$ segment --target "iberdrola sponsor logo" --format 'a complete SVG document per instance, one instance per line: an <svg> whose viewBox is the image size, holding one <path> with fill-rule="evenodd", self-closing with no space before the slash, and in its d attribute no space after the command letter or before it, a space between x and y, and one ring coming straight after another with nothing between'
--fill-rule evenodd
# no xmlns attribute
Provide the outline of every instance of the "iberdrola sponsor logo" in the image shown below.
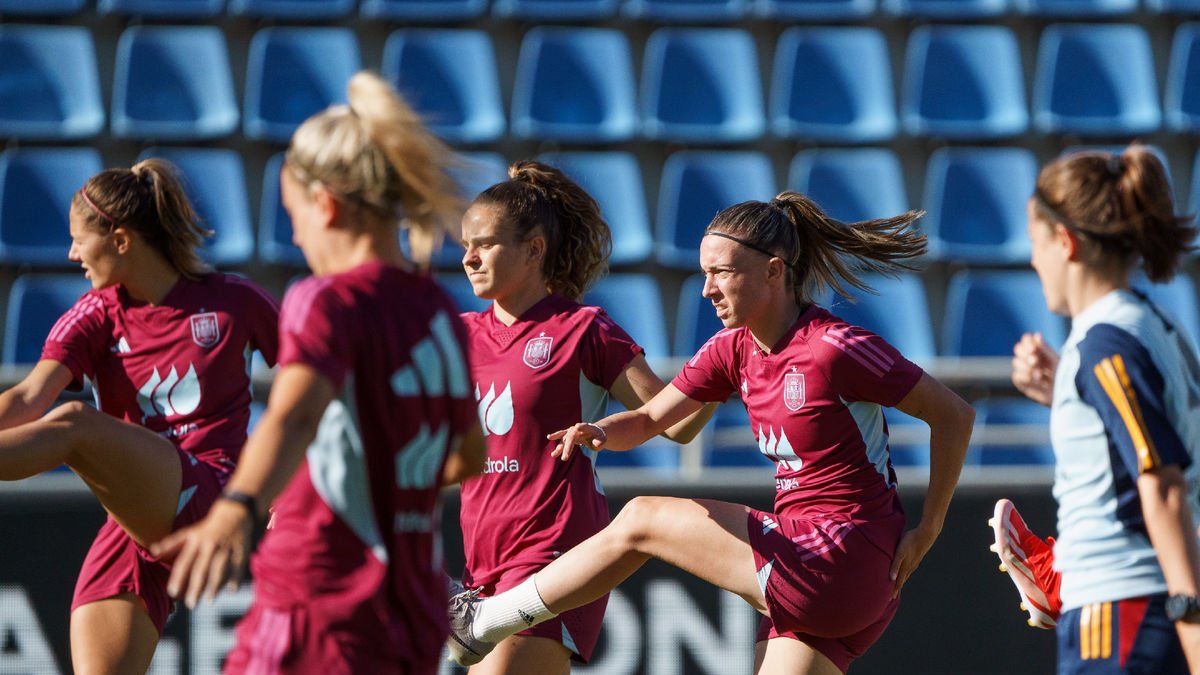
<svg viewBox="0 0 1200 675"><path fill-rule="evenodd" d="M519 472L520 468L519 461L515 459L511 459L507 456L496 459L487 459L483 473L485 474L508 473L514 473Z"/></svg>

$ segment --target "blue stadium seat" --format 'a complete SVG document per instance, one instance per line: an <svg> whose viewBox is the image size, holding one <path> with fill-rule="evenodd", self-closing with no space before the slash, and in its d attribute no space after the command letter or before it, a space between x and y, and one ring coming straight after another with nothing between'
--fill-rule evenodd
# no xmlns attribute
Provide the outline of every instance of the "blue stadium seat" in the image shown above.
<svg viewBox="0 0 1200 675"><path fill-rule="evenodd" d="M597 21L614 17L620 0L494 0L492 10L493 16L528 21L551 22L568 22Z"/></svg>
<svg viewBox="0 0 1200 675"><path fill-rule="evenodd" d="M1053 466L1055 459L1049 436L1050 409L1025 397L989 397L971 402L976 411L976 437L968 454L968 462L981 465L1030 465Z"/></svg>
<svg viewBox="0 0 1200 675"><path fill-rule="evenodd" d="M347 81L361 66L358 45L354 32L347 28L272 28L259 30L251 40L247 59L244 132L250 138L279 142L287 142L295 128L307 118L334 103L345 103Z"/></svg>
<svg viewBox="0 0 1200 675"><path fill-rule="evenodd" d="M647 260L653 251L653 241L646 204L641 171L634 156L624 152L564 152L539 155L539 159L561 169L596 199L612 232L613 247L609 262L613 265L635 264Z"/></svg>
<svg viewBox="0 0 1200 675"><path fill-rule="evenodd" d="M928 467L930 463L930 429L924 421L909 415L895 408L885 408L884 413L885 421L888 427L889 439L889 448L893 467Z"/></svg>
<svg viewBox="0 0 1200 675"><path fill-rule="evenodd" d="M394 84L440 137L450 142L473 143L489 142L498 139L506 129L494 50L490 36L485 31L448 29L444 30L400 30L392 33L385 42L382 70L383 76Z"/></svg>
<svg viewBox="0 0 1200 675"><path fill-rule="evenodd" d="M876 11L877 0L755 0L752 13L762 18L778 20L807 20L816 21L862 19L869 17Z"/></svg>
<svg viewBox="0 0 1200 675"><path fill-rule="evenodd" d="M715 23L731 23L741 18L747 9L748 0L625 0L622 7L622 13L629 18L660 22Z"/></svg>
<svg viewBox="0 0 1200 675"><path fill-rule="evenodd" d="M1178 326L1184 330L1193 345L1200 344L1200 306L1197 302L1197 295L1194 281L1185 273L1181 272L1168 282L1161 284L1152 284L1140 274L1134 279L1132 286L1143 293L1156 305L1165 310L1168 315L1176 321Z"/></svg>
<svg viewBox="0 0 1200 675"><path fill-rule="evenodd" d="M650 360L669 358L670 352L664 317L664 306L657 282L652 275L631 273L607 275L585 293L583 303L602 307L645 351L646 358Z"/></svg>
<svg viewBox="0 0 1200 675"><path fill-rule="evenodd" d="M884 7L889 13L900 16L934 19L969 19L1000 16L1012 10L1012 0L883 0Z"/></svg>
<svg viewBox="0 0 1200 675"><path fill-rule="evenodd" d="M744 151L714 152L681 151L668 156L662 171L656 218L656 257L660 263L674 268L696 270L699 264L699 246L704 230L719 211L734 204L749 200L769 200L776 195L774 175L769 159L761 153Z"/></svg>
<svg viewBox="0 0 1200 675"><path fill-rule="evenodd" d="M434 276L438 282L448 293L462 312L472 311L477 312L486 310L492 301L481 299L475 296L470 282L461 271L456 273L440 273Z"/></svg>
<svg viewBox="0 0 1200 675"><path fill-rule="evenodd" d="M439 22L467 20L481 16L487 10L487 0L362 0L360 13L364 18L383 19L405 22Z"/></svg>
<svg viewBox="0 0 1200 675"><path fill-rule="evenodd" d="M354 8L355 0L228 0L228 11L231 15L279 19L305 20L334 19L346 16Z"/></svg>
<svg viewBox="0 0 1200 675"><path fill-rule="evenodd" d="M238 128L239 116L224 34L217 26L173 27L133 26L124 31L118 43L113 88L112 128L114 135L126 138L184 140L212 139L229 135Z"/></svg>
<svg viewBox="0 0 1200 675"><path fill-rule="evenodd" d="M1083 135L1135 135L1153 132L1159 128L1161 119L1151 46L1144 27L1128 24L1052 24L1043 31L1039 45L1033 99L1034 120L1037 130L1048 133L1067 133Z"/></svg>
<svg viewBox="0 0 1200 675"><path fill-rule="evenodd" d="M462 165L453 168L451 172L459 183L460 193L463 197L464 205L468 205L484 190L492 185L507 179L507 162L500 154L488 152L460 153ZM459 241L461 233L456 236L447 236L443 241L441 247L434 252L430 264L436 268L455 269L461 277L464 250ZM407 254L407 239L402 235L402 243Z"/></svg>
<svg viewBox="0 0 1200 675"><path fill-rule="evenodd" d="M1174 131L1196 133L1200 130L1200 38L1200 23L1187 23L1179 26L1175 33L1168 69L1164 95L1164 115L1167 126ZM1196 9L1200 12L1200 1Z"/></svg>
<svg viewBox="0 0 1200 675"><path fill-rule="evenodd" d="M241 155L236 150L215 148L189 148L155 147L144 150L138 158L160 157L173 163L182 173L187 194L204 226L214 231L214 237L208 241L205 259L216 266L239 265L249 262L254 254L255 243Z"/></svg>
<svg viewBox="0 0 1200 675"><path fill-rule="evenodd" d="M263 175L258 238L258 256L263 261L278 265L305 267L306 262L302 252L292 241L292 228L290 219L282 204L279 183L285 153L280 152L271 156L266 164Z"/></svg>
<svg viewBox="0 0 1200 675"><path fill-rule="evenodd" d="M704 428L705 449L704 464L705 468L760 468L770 472L775 464L761 452L756 442L756 434L750 423L749 417L744 405L738 397L733 397L719 405L711 422Z"/></svg>
<svg viewBox="0 0 1200 675"><path fill-rule="evenodd" d="M225 0L98 0L97 9L100 14L111 14L180 19L207 18L217 16L223 9Z"/></svg>
<svg viewBox="0 0 1200 675"><path fill-rule="evenodd" d="M1192 164L1191 183L1189 189L1188 213L1200 213L1200 152L1198 152ZM1179 196L1177 191L1177 210L1183 203L1183 199Z"/></svg>
<svg viewBox="0 0 1200 675"><path fill-rule="evenodd" d="M877 29L862 27L799 28L793 27L782 33L776 49L774 69L770 87L770 116L773 133L783 137L801 137L834 142L869 142L887 140L895 135L897 125L890 60L885 39Z"/></svg>
<svg viewBox="0 0 1200 675"><path fill-rule="evenodd" d="M878 293L874 294L853 290L857 301L853 303L839 296L834 298L829 311L847 322L875 332L899 350L906 358L923 365L929 365L937 355L932 324L925 289L920 276L915 273L905 273L894 278L878 274L868 274L861 278Z"/></svg>
<svg viewBox="0 0 1200 675"><path fill-rule="evenodd" d="M1010 358L1014 346L1025 332L1041 332L1049 345L1057 350L1066 339L1065 321L1047 310L1037 274L1031 270L968 270L957 271L951 278L947 290L943 331L943 355L953 357L993 356Z"/></svg>
<svg viewBox="0 0 1200 675"><path fill-rule="evenodd" d="M547 140L573 142L616 142L631 139L637 131L634 75L629 43L623 31L599 28L554 28L538 27L527 32L523 38L513 87L512 130L517 137L533 140Z"/></svg>
<svg viewBox="0 0 1200 675"><path fill-rule="evenodd" d="M1019 9L1028 14L1044 17L1053 17L1077 19L1081 18L1110 16L1136 13L1138 9L1138 0L1016 0Z"/></svg>
<svg viewBox="0 0 1200 675"><path fill-rule="evenodd" d="M8 365L33 364L39 360L45 340L54 324L81 296L92 288L91 283L80 273L67 274L25 274L18 277L13 283L9 293L5 323L3 347L3 362Z"/></svg>
<svg viewBox="0 0 1200 675"><path fill-rule="evenodd" d="M81 26L32 26L8 24L0 26L0 100L6 102L0 108L0 136L23 139L75 140L95 136L104 126L105 116L100 91L94 43L89 29Z"/></svg>
<svg viewBox="0 0 1200 675"><path fill-rule="evenodd" d="M724 327L717 315L710 300L702 296L704 278L704 274L695 274L687 278L681 286L674 333L673 350L675 356L681 358L691 358L705 342Z"/></svg>
<svg viewBox="0 0 1200 675"><path fill-rule="evenodd" d="M1145 0L1145 6L1148 11L1169 14L1200 14L1200 0Z"/></svg>
<svg viewBox="0 0 1200 675"><path fill-rule="evenodd" d="M673 476L679 473L681 465L681 446L660 436L655 436L638 446L626 451L601 451L596 458L596 465L601 470L612 468L637 469L639 474L652 473L664 476ZM610 395L605 415L609 415L624 411L624 406ZM603 472L600 477L603 481Z"/></svg>
<svg viewBox="0 0 1200 675"><path fill-rule="evenodd" d="M1012 264L1027 262L1030 251L1025 204L1035 185L1038 167L1035 157L1027 149L1012 147L991 148L940 148L932 153L927 166L923 204L928 211L923 223L929 237L930 256L936 259L986 263Z"/></svg>
<svg viewBox="0 0 1200 675"><path fill-rule="evenodd" d="M1001 26L928 26L918 27L910 36L907 49L902 106L902 116L907 131L913 135L960 139L993 139L1013 136L1024 132L1028 125L1021 61L1016 38L1008 28Z"/></svg>
<svg viewBox="0 0 1200 675"><path fill-rule="evenodd" d="M909 210L902 169L896 154L887 148L827 149L803 150L792 159L786 188L807 195L831 216L844 222L854 222L896 216Z"/></svg>
<svg viewBox="0 0 1200 675"><path fill-rule="evenodd" d="M8 149L0 157L0 264L74 265L67 258L71 242L69 231L69 207L74 194L89 178L102 170L101 155L93 148L23 149Z"/></svg>
<svg viewBox="0 0 1200 675"><path fill-rule="evenodd" d="M43 16L47 17L71 15L82 10L86 4L86 0L0 0L0 14L15 16Z"/></svg>
<svg viewBox="0 0 1200 675"><path fill-rule="evenodd" d="M648 39L644 53L641 96L643 133L649 139L696 143L737 142L753 140L761 136L765 125L756 46L749 33L736 29L685 29L665 28L654 31Z"/></svg>

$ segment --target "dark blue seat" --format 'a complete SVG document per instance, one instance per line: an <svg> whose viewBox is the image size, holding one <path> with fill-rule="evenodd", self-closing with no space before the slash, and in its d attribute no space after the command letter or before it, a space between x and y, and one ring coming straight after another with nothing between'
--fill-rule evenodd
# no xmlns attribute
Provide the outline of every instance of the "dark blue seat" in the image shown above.
<svg viewBox="0 0 1200 675"><path fill-rule="evenodd" d="M474 143L490 142L498 139L506 129L494 50L490 36L484 31L459 29L400 30L392 33L385 42L382 70L383 76L394 84L435 133L449 142Z"/></svg>
<svg viewBox="0 0 1200 675"><path fill-rule="evenodd" d="M631 139L637 131L634 75L629 43L623 31L598 28L554 28L538 27L525 34L517 64L512 102L512 131L518 137L535 140L550 140L572 142L616 142Z"/></svg>
<svg viewBox="0 0 1200 675"><path fill-rule="evenodd" d="M814 21L860 19L870 17L876 10L877 0L756 0L752 8L753 13L757 16L768 19L785 20L810 20Z"/></svg>
<svg viewBox="0 0 1200 675"><path fill-rule="evenodd" d="M930 463L930 429L924 421L909 415L895 408L885 408L884 414L889 436L889 450L893 467L928 467Z"/></svg>
<svg viewBox="0 0 1200 675"><path fill-rule="evenodd" d="M69 310L80 297L92 288L91 283L80 273L67 274L25 274L18 277L13 283L9 293L4 332L3 361L6 365L23 365L36 363L40 358L42 348L51 329L60 317Z"/></svg>
<svg viewBox="0 0 1200 675"><path fill-rule="evenodd" d="M943 333L943 354L952 357L966 357L987 356L1011 358L1013 348L1024 333L1040 332L1050 346L1058 350L1066 338L1065 321L1047 310L1038 276L1031 270L960 270L952 276L947 289Z"/></svg>
<svg viewBox="0 0 1200 675"><path fill-rule="evenodd" d="M1148 11L1169 14L1200 14L1200 0L1145 0L1145 6Z"/></svg>
<svg viewBox="0 0 1200 675"><path fill-rule="evenodd" d="M989 139L1009 137L1025 132L1028 124L1022 69L1016 37L1008 28L1001 26L926 26L918 27L910 36L906 55L902 117L909 134L957 139Z"/></svg>
<svg viewBox="0 0 1200 675"><path fill-rule="evenodd" d="M646 44L643 62L641 100L643 135L649 139L697 143L739 142L753 140L761 136L765 126L756 46L749 33L736 29L689 29L663 28L652 33Z"/></svg>
<svg viewBox="0 0 1200 675"><path fill-rule="evenodd" d="M604 277L585 293L583 300L585 304L600 306L644 349L646 358L652 361L669 357L670 353L664 317L664 306L657 282L651 274L623 273Z"/></svg>
<svg viewBox="0 0 1200 675"><path fill-rule="evenodd" d="M138 158L160 157L173 163L181 172L189 199L205 226L214 231L214 237L208 241L205 258L215 266L241 265L250 261L254 254L255 242L242 159L237 151L229 149L156 147L144 150Z"/></svg>
<svg viewBox="0 0 1200 675"><path fill-rule="evenodd" d="M991 148L940 148L931 155L927 166L923 204L928 212L922 222L929 236L930 255L936 259L966 261L974 263L1024 263L1029 259L1030 247L1026 226L1025 201L1034 189L1038 168L1036 158L1027 149L1012 147Z"/></svg>
<svg viewBox="0 0 1200 675"><path fill-rule="evenodd" d="M1138 9L1138 0L1016 0L1020 10L1028 14L1044 17L1052 17L1074 19L1111 16L1136 13Z"/></svg>
<svg viewBox="0 0 1200 675"><path fill-rule="evenodd" d="M207 18L217 16L223 9L225 0L97 0L97 11L102 14L112 14L179 19Z"/></svg>
<svg viewBox="0 0 1200 675"><path fill-rule="evenodd" d="M983 465L1028 465L1051 466L1056 462L1049 437L1050 409L1025 397L989 397L971 402L976 410L976 437L968 456L972 463Z"/></svg>
<svg viewBox="0 0 1200 675"><path fill-rule="evenodd" d="M360 13L364 18L383 19L405 22L442 22L466 20L481 16L487 10L487 0L362 0Z"/></svg>
<svg viewBox="0 0 1200 675"><path fill-rule="evenodd" d="M713 307L711 301L702 295L704 280L704 274L695 274L687 278L681 286L676 317L673 350L675 357L691 358L707 340L724 328Z"/></svg>
<svg viewBox="0 0 1200 675"><path fill-rule="evenodd" d="M112 128L114 135L127 138L182 140L214 139L231 134L238 128L239 114L224 34L216 26L174 27L133 26L124 31L118 43L113 90Z"/></svg>
<svg viewBox="0 0 1200 675"><path fill-rule="evenodd" d="M920 277L914 273L906 273L896 277L875 274L863 275L863 280L877 292L873 294L852 289L857 302L851 302L836 295L828 311L851 324L863 327L879 335L902 353L906 358L921 364L930 364L937 356L935 341L925 288Z"/></svg>
<svg viewBox="0 0 1200 675"><path fill-rule="evenodd" d="M86 4L86 0L0 0L0 14L16 16L42 16L46 17L67 16L81 11Z"/></svg>
<svg viewBox="0 0 1200 675"><path fill-rule="evenodd" d="M1047 133L1067 133L1093 136L1146 134L1157 130L1161 122L1154 65L1150 41L1143 27L1130 24L1053 24L1043 31L1039 45L1033 97L1034 122L1038 130Z"/></svg>
<svg viewBox="0 0 1200 675"><path fill-rule="evenodd" d="M1168 69L1164 95L1164 115L1167 126L1173 131L1193 133L1200 131L1200 47L1200 23L1187 23L1178 27L1175 33ZM1200 12L1200 2L1196 8Z"/></svg>
<svg viewBox="0 0 1200 675"><path fill-rule="evenodd" d="M802 28L792 27L785 31L778 42L770 88L770 117L773 132L778 136L809 138L825 141L858 143L887 140L894 136L897 126L890 61L884 36L876 29L863 27Z"/></svg>
<svg viewBox="0 0 1200 675"><path fill-rule="evenodd" d="M103 169L99 153L94 148L58 148L36 149L9 149L0 155L0 264L72 265L67 258L71 242L69 231L69 208L74 195L90 177Z"/></svg>
<svg viewBox="0 0 1200 675"><path fill-rule="evenodd" d="M822 149L806 150L797 154L791 162L787 184L787 189L807 195L829 215L844 222L855 222L896 216L909 210L902 169L895 153L884 148L855 148L851 149Z"/></svg>
<svg viewBox="0 0 1200 675"><path fill-rule="evenodd" d="M539 159L559 168L588 192L600 204L601 212L612 232L612 253L608 262L613 265L635 264L647 260L653 252L653 242L640 168L634 155L623 152L561 152L540 155Z"/></svg>
<svg viewBox="0 0 1200 675"><path fill-rule="evenodd" d="M715 215L722 209L747 200L768 201L776 195L774 175L769 159L761 153L744 151L710 152L682 151L668 156L662 171L656 218L656 258L664 265L681 269L696 270L699 264L699 245L705 229Z"/></svg>
<svg viewBox="0 0 1200 675"><path fill-rule="evenodd" d="M94 43L89 29L77 26L33 26L8 24L0 26L0 99L5 102L0 108L0 136L23 139L75 140L95 136L104 127L105 115L101 98Z"/></svg>
<svg viewBox="0 0 1200 675"><path fill-rule="evenodd" d="M345 102L347 81L361 68L357 39L349 28L271 28L261 29L252 38L247 59L244 132L250 138L280 142L288 141L295 128L307 118L332 104Z"/></svg>
<svg viewBox="0 0 1200 675"><path fill-rule="evenodd" d="M302 251L292 242L292 223L281 201L279 181L285 153L279 152L268 159L263 174L258 237L258 256L264 262L281 265L297 267L307 266Z"/></svg>
<svg viewBox="0 0 1200 675"><path fill-rule="evenodd" d="M355 0L228 0L228 10L230 14L238 16L299 20L334 19L346 16L354 8Z"/></svg>
<svg viewBox="0 0 1200 675"><path fill-rule="evenodd" d="M597 21L613 17L618 8L619 0L493 0L492 11L494 16L528 21L551 22L566 22Z"/></svg>
<svg viewBox="0 0 1200 675"><path fill-rule="evenodd" d="M884 7L889 13L900 16L935 19L970 19L1000 16L1012 10L1013 0L883 0Z"/></svg>
<svg viewBox="0 0 1200 675"><path fill-rule="evenodd" d="M623 14L629 18L661 22L714 23L734 23L747 12L748 0L625 0L622 7Z"/></svg>

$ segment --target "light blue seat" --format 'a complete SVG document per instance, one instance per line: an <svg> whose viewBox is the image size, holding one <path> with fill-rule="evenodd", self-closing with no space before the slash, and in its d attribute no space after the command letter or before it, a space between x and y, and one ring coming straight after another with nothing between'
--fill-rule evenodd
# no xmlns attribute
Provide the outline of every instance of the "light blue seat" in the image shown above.
<svg viewBox="0 0 1200 675"><path fill-rule="evenodd" d="M772 130L776 135L791 138L810 138L823 141L856 143L887 140L895 135L897 124L890 61L885 38L877 29L862 27L801 28L786 29L778 42L770 88L770 115Z"/></svg>
<svg viewBox="0 0 1200 675"><path fill-rule="evenodd" d="M43 16L47 17L68 16L83 10L87 0L0 0L0 14L16 16Z"/></svg>
<svg viewBox="0 0 1200 675"><path fill-rule="evenodd" d="M929 365L937 355L932 323L925 288L919 275L915 273L904 273L896 277L873 274L863 275L862 279L875 290L876 295L851 288L857 301L853 303L836 295L828 311L848 322L876 333L902 353L906 358L923 365Z"/></svg>
<svg viewBox="0 0 1200 675"><path fill-rule="evenodd" d="M99 153L94 148L22 148L8 150L0 155L0 264L74 265L67 258L71 242L69 231L69 208L74 195L90 177L103 169Z"/></svg>
<svg viewBox="0 0 1200 675"><path fill-rule="evenodd" d="M1200 23L1186 23L1176 28L1168 69L1164 95L1164 115L1167 126L1174 131L1190 133L1200 132L1200 38ZM1200 12L1200 2L1196 8Z"/></svg>
<svg viewBox="0 0 1200 675"><path fill-rule="evenodd" d="M634 155L623 152L562 152L539 155L539 159L559 168L588 192L600 204L601 212L612 232L612 253L608 262L613 265L635 264L647 260L653 252L653 241L640 168Z"/></svg>
<svg viewBox="0 0 1200 675"><path fill-rule="evenodd" d="M756 45L748 33L737 29L687 29L665 28L653 32L647 41L643 62L641 100L643 135L648 139L697 143L739 142L754 140L762 135L765 125Z"/></svg>
<svg viewBox="0 0 1200 675"><path fill-rule="evenodd" d="M620 0L493 0L492 11L494 16L528 21L551 22L565 22L596 21L614 17Z"/></svg>
<svg viewBox="0 0 1200 675"><path fill-rule="evenodd" d="M1000 16L1012 10L1013 0L883 0L884 8L893 15L935 19L968 19Z"/></svg>
<svg viewBox="0 0 1200 675"><path fill-rule="evenodd" d="M1163 309L1186 334L1193 347L1200 343L1200 306L1197 301L1197 295L1194 281L1184 272L1180 272L1167 283L1153 284L1141 275L1134 279L1132 287L1144 294L1156 305Z"/></svg>
<svg viewBox="0 0 1200 675"><path fill-rule="evenodd" d="M66 274L23 274L14 281L9 293L4 332L3 351L3 362L7 365L23 365L36 363L40 358L42 348L51 329L60 317L69 310L80 297L92 288L91 284L82 273Z"/></svg>
<svg viewBox="0 0 1200 675"><path fill-rule="evenodd" d="M1200 0L1145 0L1145 6L1148 11L1169 14L1200 14Z"/></svg>
<svg viewBox="0 0 1200 675"><path fill-rule="evenodd" d="M487 10L487 0L362 0L360 13L364 18L383 19L405 22L441 22L466 20L481 16Z"/></svg>
<svg viewBox="0 0 1200 675"><path fill-rule="evenodd" d="M1050 409L1028 398L1015 397L989 397L971 402L977 413L975 438L968 455L968 462L985 466L994 465L1025 465L1052 466L1056 462L1049 437Z"/></svg>
<svg viewBox="0 0 1200 675"><path fill-rule="evenodd" d="M203 226L214 231L214 236L207 243L205 258L215 266L241 265L250 261L254 254L255 242L241 154L234 150L217 148L191 148L155 147L144 150L138 158L158 157L168 160L180 170L189 199L202 221Z"/></svg>
<svg viewBox="0 0 1200 675"><path fill-rule="evenodd" d="M258 237L258 255L261 261L273 264L296 267L306 267L306 262L302 252L292 241L292 225L289 217L282 204L279 183L285 152L280 152L271 156L267 162L263 174Z"/></svg>
<svg viewBox="0 0 1200 675"><path fill-rule="evenodd" d="M1033 270L968 270L957 271L951 278L947 289L943 330L943 355L951 357L968 357L985 356L1011 358L1013 347L1025 332L1041 332L1047 343L1057 350L1066 339L1066 322L1046 309L1039 279Z"/></svg>
<svg viewBox="0 0 1200 675"><path fill-rule="evenodd" d="M691 358L708 339L725 327L717 316L711 301L703 296L704 274L695 274L688 277L681 286L676 317L673 350L675 356L679 358Z"/></svg>
<svg viewBox="0 0 1200 675"><path fill-rule="evenodd" d="M334 19L346 16L354 8L355 0L228 0L228 13L238 16L299 20Z"/></svg>
<svg viewBox="0 0 1200 675"><path fill-rule="evenodd" d="M761 18L781 20L810 20L815 21L857 19L869 18L876 10L878 0L756 0L752 8L753 13Z"/></svg>
<svg viewBox="0 0 1200 675"><path fill-rule="evenodd" d="M584 293L583 304L598 305L645 350L647 360L664 359L671 356L664 317L664 306L657 282L652 275L633 273L610 274Z"/></svg>
<svg viewBox="0 0 1200 675"><path fill-rule="evenodd" d="M748 0L625 0L622 6L622 13L629 18L660 22L713 23L732 23L739 19L747 12Z"/></svg>
<svg viewBox="0 0 1200 675"><path fill-rule="evenodd" d="M180 19L205 18L217 16L223 9L225 0L98 0L97 9L99 13Z"/></svg>
<svg viewBox="0 0 1200 675"><path fill-rule="evenodd" d="M1145 134L1158 130L1161 120L1151 45L1144 28L1130 24L1053 24L1043 31L1039 45L1033 97L1034 122L1038 130L1047 133L1067 133L1092 136Z"/></svg>
<svg viewBox="0 0 1200 675"><path fill-rule="evenodd" d="M745 151L711 152L683 151L668 156L662 171L656 218L656 259L665 266L696 271L699 265L699 246L704 230L718 212L737 203L749 200L768 201L776 195L775 180L769 159L761 153Z"/></svg>
<svg viewBox="0 0 1200 675"><path fill-rule="evenodd" d="M1020 10L1028 14L1044 17L1052 17L1076 19L1081 18L1110 16L1136 13L1138 9L1138 0L1015 0Z"/></svg>
<svg viewBox="0 0 1200 675"><path fill-rule="evenodd" d="M1012 32L1004 26L926 26L917 28L910 36L907 51L901 114L907 131L913 135L960 139L991 139L1008 137L1023 133L1028 126L1022 69L1017 41Z"/></svg>
<svg viewBox="0 0 1200 675"><path fill-rule="evenodd" d="M361 67L357 38L349 28L271 28L260 29L252 38L247 59L244 132L249 138L286 143L299 123L333 103L345 103L347 82Z"/></svg>
<svg viewBox="0 0 1200 675"><path fill-rule="evenodd" d="M214 26L172 27L133 26L125 30L118 42L113 91L112 128L114 135L126 138L184 140L213 139L229 135L238 128L239 116L225 38L220 28Z"/></svg>
<svg viewBox="0 0 1200 675"><path fill-rule="evenodd" d="M478 143L494 141L505 132L505 123L494 49L490 36L484 31L460 29L401 30L393 32L385 42L382 70L383 76L394 84L435 133L449 142Z"/></svg>
<svg viewBox="0 0 1200 675"><path fill-rule="evenodd" d="M573 142L617 142L631 139L637 131L634 72L628 40L622 31L599 28L554 28L538 27L527 32L523 38L513 87L512 130L516 136L527 139Z"/></svg>
<svg viewBox="0 0 1200 675"><path fill-rule="evenodd" d="M989 148L940 148L932 153L927 165L923 203L928 213L922 223L929 236L930 255L935 259L965 261L973 263L1017 264L1027 262L1031 250L1027 232L1026 201L1034 190L1038 169L1037 159L1027 149L1012 147Z"/></svg>
<svg viewBox="0 0 1200 675"><path fill-rule="evenodd" d="M78 26L36 26L0 24L0 99L5 103L0 108L0 136L23 139L73 140L93 137L103 129L105 117L100 91L94 43L89 29Z"/></svg>
<svg viewBox="0 0 1200 675"><path fill-rule="evenodd" d="M792 159L786 188L806 195L815 202L829 215L844 222L853 222L897 216L909 210L902 169L895 153L885 148L855 148L851 149L817 149L801 151Z"/></svg>

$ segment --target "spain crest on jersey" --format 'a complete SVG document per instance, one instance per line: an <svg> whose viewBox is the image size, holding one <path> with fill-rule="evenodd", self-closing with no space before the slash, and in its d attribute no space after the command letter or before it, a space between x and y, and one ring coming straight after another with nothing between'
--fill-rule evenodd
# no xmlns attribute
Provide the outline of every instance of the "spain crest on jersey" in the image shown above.
<svg viewBox="0 0 1200 675"><path fill-rule="evenodd" d="M191 315L190 320L191 331L193 341L198 345L205 348L209 348L217 344L220 338L220 332L217 314L213 312Z"/></svg>
<svg viewBox="0 0 1200 675"><path fill-rule="evenodd" d="M800 410L804 405L806 401L805 386L805 377L803 373L793 373L785 374L783 392L783 397L785 405L788 409L794 412Z"/></svg>
<svg viewBox="0 0 1200 675"><path fill-rule="evenodd" d="M544 366L549 362L551 354L552 338L544 335L531 339L526 343L523 356L523 360L526 365L532 368L537 369Z"/></svg>

